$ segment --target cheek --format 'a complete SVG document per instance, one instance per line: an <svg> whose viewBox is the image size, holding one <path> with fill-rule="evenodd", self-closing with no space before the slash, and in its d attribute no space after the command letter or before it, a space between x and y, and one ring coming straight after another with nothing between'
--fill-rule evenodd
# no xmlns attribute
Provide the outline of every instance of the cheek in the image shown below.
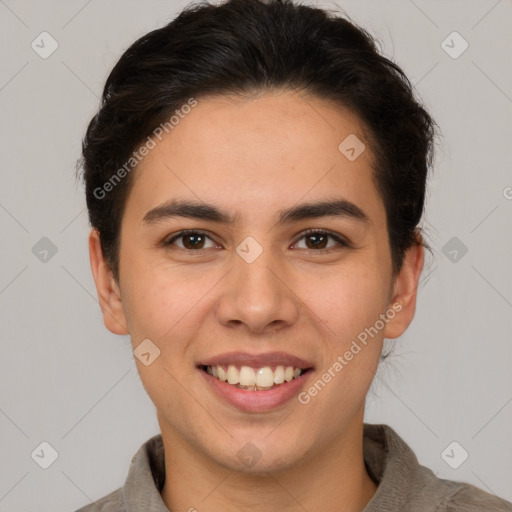
<svg viewBox="0 0 512 512"><path fill-rule="evenodd" d="M130 332L133 337L153 339L157 342L164 339L166 334L191 310L205 292L203 291L205 279L198 280L186 278L179 268L173 269L164 263L147 257L138 257L134 254L127 257L129 272L125 277L126 284L123 295L123 301L131 328Z"/></svg>
<svg viewBox="0 0 512 512"><path fill-rule="evenodd" d="M173 267L156 263L145 265L140 272L132 271L129 292L125 299L129 309L132 344L134 349L143 339L150 339L160 349L160 355L157 361L174 375L188 374L195 354L196 340L201 340L201 346L203 351L209 342L210 331L204 327L206 319L212 316L218 296L214 293L217 285L225 272L207 271L203 268L189 269ZM175 383L168 373L163 373L157 378L171 386ZM151 386L155 372L147 375L147 385ZM145 367L140 366L141 378L145 380ZM146 390L153 395L160 390Z"/></svg>
<svg viewBox="0 0 512 512"><path fill-rule="evenodd" d="M323 289L312 287L307 292L308 304L322 320L322 324L328 326L325 339L325 356L322 370L329 389L322 404L329 409L338 411L332 415L338 421L342 421L347 410L358 407L362 399L366 394L378 365L385 329L374 330L374 326L379 322L380 315L386 311L387 283L379 267L362 264L348 266L338 272L334 272L323 284ZM320 400L314 407L322 407Z"/></svg>
<svg viewBox="0 0 512 512"><path fill-rule="evenodd" d="M371 266L366 263L349 265L331 271L327 274L315 277L311 276L306 279L302 279L298 287L304 303L316 314L326 328L326 334L338 344L343 344L349 341L361 331L373 324L384 311L386 307L387 286L378 266Z"/></svg>

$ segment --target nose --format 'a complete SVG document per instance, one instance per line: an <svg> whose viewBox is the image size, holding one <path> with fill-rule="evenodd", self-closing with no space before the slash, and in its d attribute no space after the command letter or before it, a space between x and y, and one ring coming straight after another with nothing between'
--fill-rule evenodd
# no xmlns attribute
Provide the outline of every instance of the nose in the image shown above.
<svg viewBox="0 0 512 512"><path fill-rule="evenodd" d="M293 325L299 318L301 307L301 302L294 287L293 278L291 270L286 268L283 262L278 261L277 255L273 254L271 247L263 247L262 253L252 262L250 258L246 259L237 253L233 255L234 266L223 281L223 285L217 305L217 314L219 322L226 327L244 329L252 333L265 334L270 334L282 328Z"/></svg>

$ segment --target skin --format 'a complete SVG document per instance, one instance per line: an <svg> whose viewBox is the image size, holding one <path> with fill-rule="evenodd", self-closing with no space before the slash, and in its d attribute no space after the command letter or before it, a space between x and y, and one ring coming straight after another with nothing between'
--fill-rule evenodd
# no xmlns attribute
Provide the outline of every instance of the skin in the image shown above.
<svg viewBox="0 0 512 512"><path fill-rule="evenodd" d="M135 359L142 383L156 407L165 449L166 482L161 494L169 510L232 511L361 511L378 488L365 470L362 447L364 401L378 365L384 338L394 339L404 332L414 317L418 282L423 265L423 247L419 244L408 249L401 272L393 277L384 205L372 179L372 154L369 147L354 161L349 161L337 148L350 133L365 141L364 126L351 112L320 98L276 90L247 99L223 97L200 98L196 107L140 162L121 225L119 283L115 280L101 252L98 233L92 229L89 239L91 265L106 327L115 334L130 334L134 349L147 337L160 349L160 355L149 367ZM200 359L236 350L253 352L285 351L311 361L315 368L312 384L349 348L353 339L395 303L403 308L307 405L294 399L272 411L247 414L220 400L210 390L196 366ZM203 201L239 214L238 224L231 226L207 220L172 218L147 226L141 221L148 210L173 198ZM329 216L277 226L278 211L300 203L345 198L360 207L371 220L367 225L355 219ZM329 230L351 241L346 248L327 238L322 254L303 231L312 228ZM249 235L264 249L250 265L236 253L236 247ZM161 243L186 228L207 232L199 253L188 236L165 248ZM261 452L261 459L249 469L236 454L249 441Z"/></svg>

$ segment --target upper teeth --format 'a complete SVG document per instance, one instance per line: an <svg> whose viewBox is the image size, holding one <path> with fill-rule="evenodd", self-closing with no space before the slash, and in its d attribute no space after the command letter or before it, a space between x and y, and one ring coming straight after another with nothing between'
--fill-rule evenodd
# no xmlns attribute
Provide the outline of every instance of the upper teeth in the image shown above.
<svg viewBox="0 0 512 512"><path fill-rule="evenodd" d="M228 365L227 371L220 365L215 366L207 366L207 372L222 381L226 381L230 384L246 386L271 387L275 384L281 384L285 381L289 382L294 378L300 377L301 369L290 366L277 366L274 372L271 367L254 368L246 366L241 366L239 371L235 365Z"/></svg>

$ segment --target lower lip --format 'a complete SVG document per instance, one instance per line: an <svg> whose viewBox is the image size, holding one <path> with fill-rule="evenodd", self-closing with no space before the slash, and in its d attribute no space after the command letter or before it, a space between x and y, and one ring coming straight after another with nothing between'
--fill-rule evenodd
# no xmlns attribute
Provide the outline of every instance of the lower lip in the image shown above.
<svg viewBox="0 0 512 512"><path fill-rule="evenodd" d="M215 378L199 367L199 371L214 391L223 399L242 411L249 412L259 412L268 411L279 407L291 400L305 385L312 371L311 369L298 378L294 378L290 382L286 382L270 390L252 391L241 389Z"/></svg>

